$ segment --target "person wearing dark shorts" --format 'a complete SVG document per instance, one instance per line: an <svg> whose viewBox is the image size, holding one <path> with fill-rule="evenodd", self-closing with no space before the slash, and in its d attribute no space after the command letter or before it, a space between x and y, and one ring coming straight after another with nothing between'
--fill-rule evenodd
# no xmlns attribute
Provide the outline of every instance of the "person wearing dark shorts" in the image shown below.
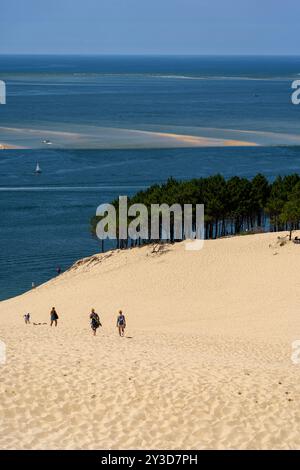
<svg viewBox="0 0 300 470"><path fill-rule="evenodd" d="M57 327L57 322L58 318L59 318L57 313L55 309L55 307L53 307L50 313L50 326L52 327L54 323L55 327Z"/></svg>
<svg viewBox="0 0 300 470"><path fill-rule="evenodd" d="M121 309L117 318L117 325L116 325L118 328L120 337L124 337L125 333L126 323L125 315L124 317L123 313Z"/></svg>

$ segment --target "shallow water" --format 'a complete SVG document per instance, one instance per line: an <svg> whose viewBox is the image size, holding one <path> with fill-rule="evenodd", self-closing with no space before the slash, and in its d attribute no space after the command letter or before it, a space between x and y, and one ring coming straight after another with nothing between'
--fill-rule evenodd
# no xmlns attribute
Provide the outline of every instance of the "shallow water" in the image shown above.
<svg viewBox="0 0 300 470"><path fill-rule="evenodd" d="M139 130L194 135L209 137L249 140L262 145L292 145L300 143L300 108L291 104L292 81L300 76L300 57L224 57L42 57L18 57L0 56L0 79L5 80L7 85L7 106L0 106L0 142L33 148L46 147L41 141L50 139L56 148L141 148L175 146L176 142L163 143L161 138L132 132Z"/></svg>

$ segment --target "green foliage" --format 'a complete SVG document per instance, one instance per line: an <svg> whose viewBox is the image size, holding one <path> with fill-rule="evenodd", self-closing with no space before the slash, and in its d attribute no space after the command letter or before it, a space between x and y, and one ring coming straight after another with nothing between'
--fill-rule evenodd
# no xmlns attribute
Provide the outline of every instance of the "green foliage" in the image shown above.
<svg viewBox="0 0 300 470"><path fill-rule="evenodd" d="M167 182L161 185L156 184L143 191L140 191L128 200L128 204L143 203L149 210L152 204L180 204L183 208L183 204L205 204L205 228L206 238L216 238L222 236L266 230L280 230L287 229L291 230L300 226L300 177L297 173L283 177L279 176L271 183L262 174L258 174L251 180L235 176L227 180L222 175L219 174L205 178L196 178L189 181L178 181L170 177ZM91 230L94 234L99 217L92 217L91 222ZM118 211L118 199L112 202Z"/></svg>
<svg viewBox="0 0 300 470"><path fill-rule="evenodd" d="M281 223L286 225L289 229L290 233L290 238L291 240L292 231L299 227L300 217L300 182L294 177L294 185L291 184L288 189L290 190L287 200L283 206L279 218Z"/></svg>

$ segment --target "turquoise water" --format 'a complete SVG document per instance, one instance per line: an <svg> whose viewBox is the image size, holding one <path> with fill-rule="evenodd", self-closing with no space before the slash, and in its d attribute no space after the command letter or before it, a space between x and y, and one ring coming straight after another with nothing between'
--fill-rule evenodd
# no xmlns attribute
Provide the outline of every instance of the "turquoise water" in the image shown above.
<svg viewBox="0 0 300 470"><path fill-rule="evenodd" d="M34 149L28 150L13 150L0 152L0 211L1 217L0 240L0 300L19 294L30 288L32 282L39 284L54 276L57 264L65 269L78 259L99 251L99 243L89 234L89 221L99 204L110 201L119 195L131 194L156 182L163 182L170 176L182 179L204 176L219 172L228 177L235 174L252 178L259 171L271 179L280 174L300 172L300 147L293 145L278 146L282 143L295 144L300 135L300 108L290 103L290 82L300 74L300 58L158 58L0 57L0 78L7 82L8 93L7 106L0 106L0 142L5 142L8 137ZM152 142L140 139L137 148L127 136L136 129L174 132L196 135L239 137L246 131L276 146L222 148L151 148ZM47 139L47 131L76 132L78 141L73 141L74 149L35 148L41 145L41 138L27 129L42 130L40 135ZM84 135L88 128L90 138L103 139L107 148L93 150L81 148L88 143ZM38 160L44 173L34 176L34 168ZM105 131L109 129L125 130L121 135ZM117 139L120 149L111 150ZM15 129L13 135L7 128Z"/></svg>

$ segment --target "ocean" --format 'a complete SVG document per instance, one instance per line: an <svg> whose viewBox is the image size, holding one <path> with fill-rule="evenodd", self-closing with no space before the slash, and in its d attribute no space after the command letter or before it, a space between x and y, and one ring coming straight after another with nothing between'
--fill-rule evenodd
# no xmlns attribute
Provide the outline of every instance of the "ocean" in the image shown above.
<svg viewBox="0 0 300 470"><path fill-rule="evenodd" d="M89 234L89 222L99 204L113 200L119 195L129 195L156 182L162 182L171 176L181 179L186 179L220 173L228 177L235 175L251 177L260 172L272 179L278 175L300 171L300 107L291 104L291 83L300 76L300 57L106 57L0 56L0 79L5 81L7 86L7 104L0 107L0 143L14 144L25 148L0 151L0 212L1 216L0 247L0 300L23 293L30 288L33 281L37 285L54 276L57 265L65 269L78 259L99 251L100 243ZM166 133L252 141L260 145L253 147L224 147L184 148L176 143L164 142L152 136L145 138L139 131L154 133ZM43 173L36 177L34 170L38 161ZM51 148L41 142L49 137L53 142Z"/></svg>

